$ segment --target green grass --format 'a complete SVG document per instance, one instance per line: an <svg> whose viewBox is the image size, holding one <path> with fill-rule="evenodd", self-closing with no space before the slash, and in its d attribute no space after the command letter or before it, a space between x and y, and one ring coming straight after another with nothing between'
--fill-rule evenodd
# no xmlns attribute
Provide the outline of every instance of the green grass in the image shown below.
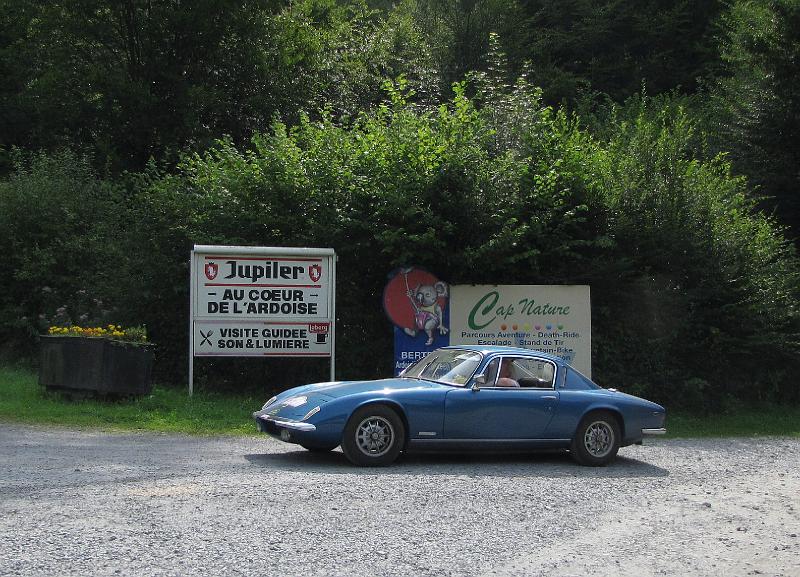
<svg viewBox="0 0 800 577"><path fill-rule="evenodd" d="M200 392L189 398L187 391L155 386L151 395L135 400L106 401L93 399L72 401L59 394L46 392L38 384L36 374L30 370L0 367L0 421L44 424L48 425L128 430L143 430L207 435L211 434L238 435L256 434L250 413L259 408L265 399L242 395L219 395ZM733 413L701 416L668 410L667 426L669 438L779 436L800 437L800 407L781 406L738 411Z"/></svg>
<svg viewBox="0 0 800 577"><path fill-rule="evenodd" d="M667 438L721 437L783 436L800 437L800 407L774 406L775 407L758 408L727 413L702 416L689 414L684 412L667 412Z"/></svg>
<svg viewBox="0 0 800 577"><path fill-rule="evenodd" d="M197 392L191 399L186 388L181 390L156 386L150 395L133 400L128 399L113 401L95 399L71 400L61 394L48 392L38 385L37 375L30 370L0 367L0 421L125 430L141 430L206 435L218 434L231 435L257 434L250 414L261 407L265 399L257 399L251 396L217 395Z"/></svg>

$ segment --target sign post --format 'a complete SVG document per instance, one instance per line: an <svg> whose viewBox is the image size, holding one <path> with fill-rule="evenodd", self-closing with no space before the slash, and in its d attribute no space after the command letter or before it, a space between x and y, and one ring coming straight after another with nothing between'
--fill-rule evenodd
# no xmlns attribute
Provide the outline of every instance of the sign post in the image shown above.
<svg viewBox="0 0 800 577"><path fill-rule="evenodd" d="M189 391L193 395L194 357L235 356L330 357L330 379L335 381L335 301L336 257L333 249L318 248L256 247L196 245L191 253L190 276L190 346Z"/></svg>

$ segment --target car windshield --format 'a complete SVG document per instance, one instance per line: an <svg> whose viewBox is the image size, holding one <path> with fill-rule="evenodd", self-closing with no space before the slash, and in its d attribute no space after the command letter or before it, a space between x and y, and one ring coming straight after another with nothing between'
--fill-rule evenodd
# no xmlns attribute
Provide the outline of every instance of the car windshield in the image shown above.
<svg viewBox="0 0 800 577"><path fill-rule="evenodd" d="M439 349L429 354L409 367L402 373L403 377L424 379L452 385L463 386L474 373L481 361L482 355L476 352L453 349Z"/></svg>

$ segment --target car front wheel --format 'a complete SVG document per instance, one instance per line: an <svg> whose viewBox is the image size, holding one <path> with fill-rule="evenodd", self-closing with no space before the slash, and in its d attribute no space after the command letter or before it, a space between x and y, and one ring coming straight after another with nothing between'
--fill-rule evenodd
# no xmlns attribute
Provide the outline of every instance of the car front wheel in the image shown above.
<svg viewBox="0 0 800 577"><path fill-rule="evenodd" d="M573 457L578 463L588 466L605 466L615 458L619 449L621 433L619 424L615 416L608 412L603 411L591 413L583 418L578 427L572 442L570 451Z"/></svg>
<svg viewBox="0 0 800 577"><path fill-rule="evenodd" d="M341 446L344 454L353 464L361 466L386 466L395 461L403 447L405 436L405 430L403 422L394 410L384 405L371 405L358 410L350 417L344 431Z"/></svg>

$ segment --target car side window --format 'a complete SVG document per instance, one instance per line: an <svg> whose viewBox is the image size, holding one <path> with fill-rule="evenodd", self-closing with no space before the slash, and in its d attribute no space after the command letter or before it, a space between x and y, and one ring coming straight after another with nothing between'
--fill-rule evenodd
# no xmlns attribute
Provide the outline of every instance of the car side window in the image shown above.
<svg viewBox="0 0 800 577"><path fill-rule="evenodd" d="M513 367L515 360L513 357L502 357L500 360L499 369L495 386L501 388L520 388L520 383L515 379L516 372Z"/></svg>
<svg viewBox="0 0 800 577"><path fill-rule="evenodd" d="M555 370L555 365L551 362L540 359L520 357L522 358L514 358L511 362L510 371L510 377L519 383L520 388L553 388L554 384Z"/></svg>
<svg viewBox="0 0 800 577"><path fill-rule="evenodd" d="M556 370L555 364L548 360L525 357L503 356L492 359L485 367L483 371L486 377L486 383L483 387L510 389L540 388L554 388L554 381Z"/></svg>

